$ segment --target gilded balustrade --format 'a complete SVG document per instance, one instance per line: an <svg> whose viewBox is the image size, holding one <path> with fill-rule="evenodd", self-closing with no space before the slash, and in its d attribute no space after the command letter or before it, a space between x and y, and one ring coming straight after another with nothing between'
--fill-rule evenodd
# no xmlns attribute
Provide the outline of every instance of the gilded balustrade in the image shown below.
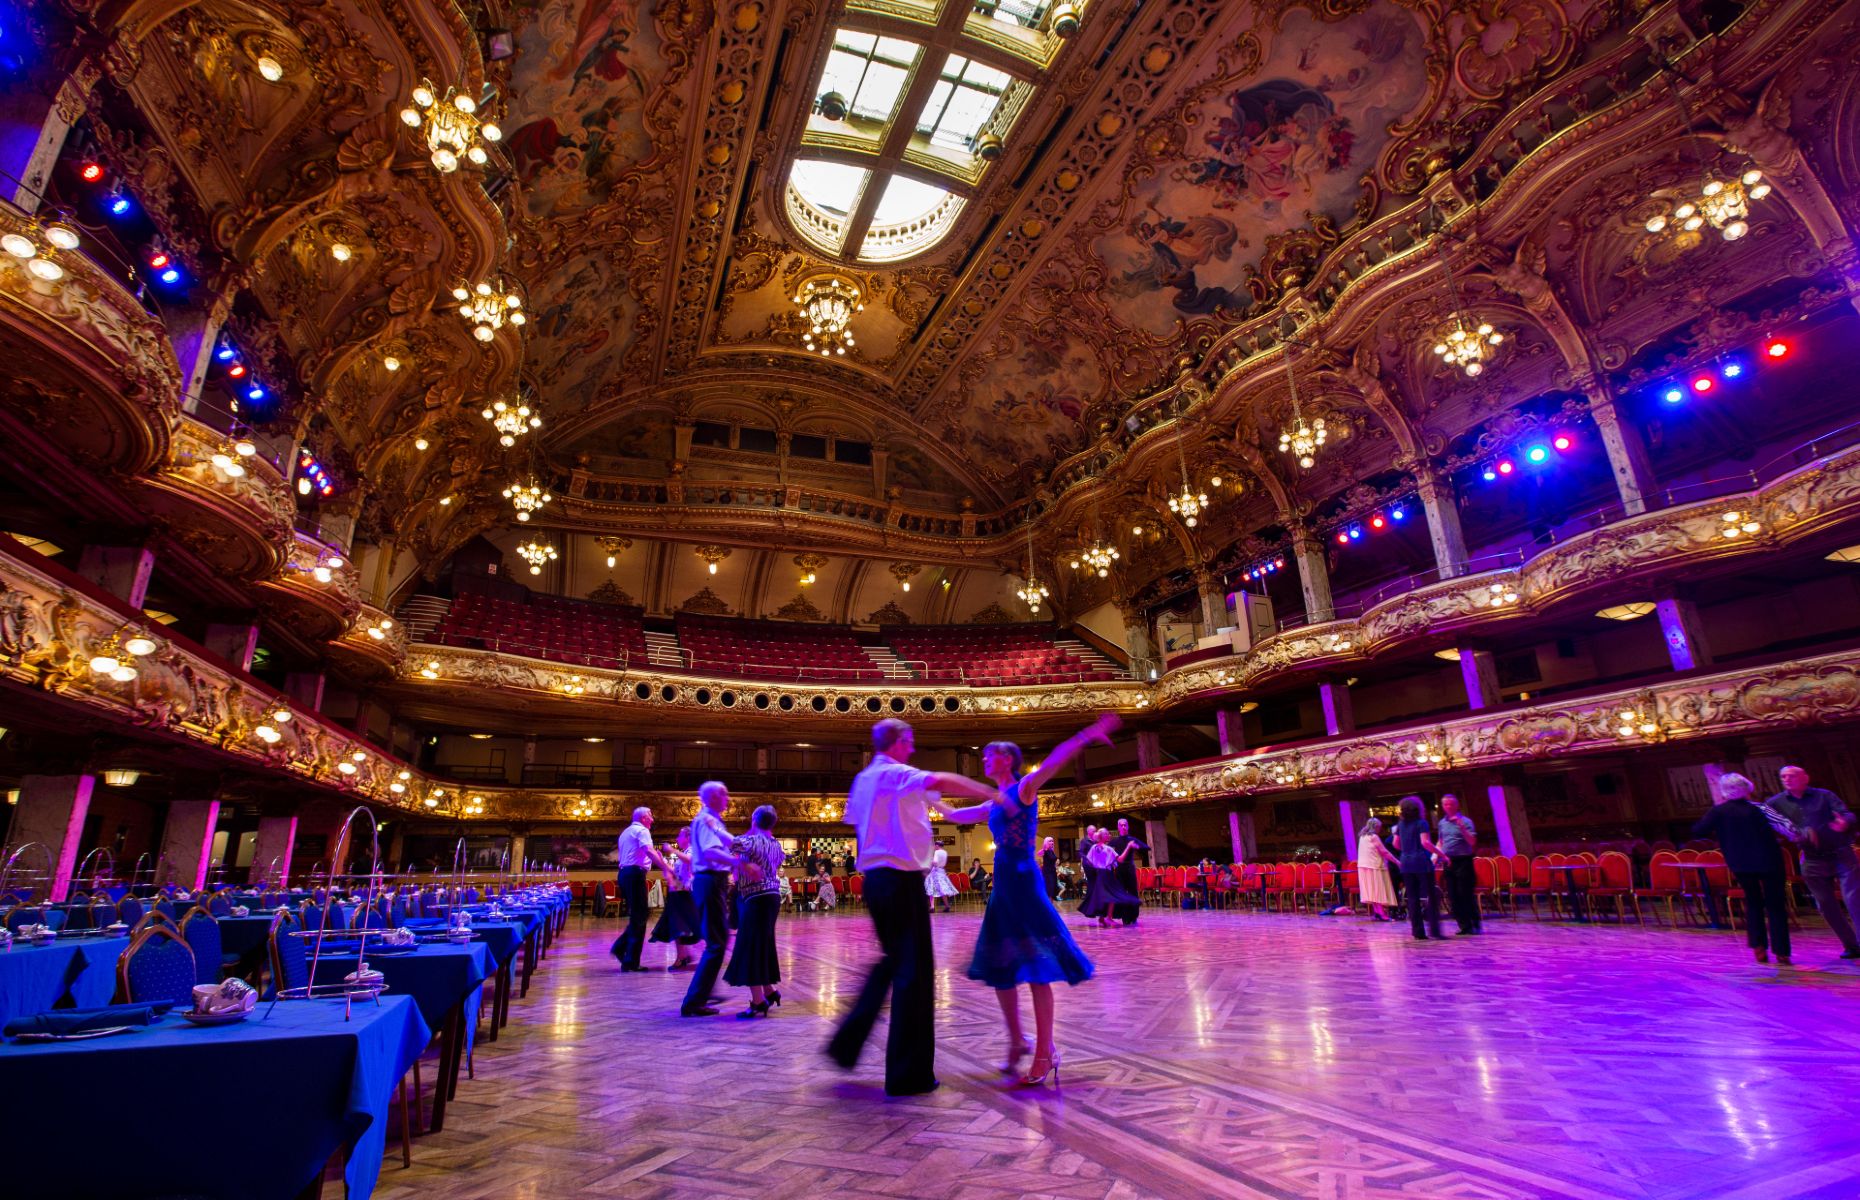
<svg viewBox="0 0 1860 1200"><path fill-rule="evenodd" d="M212 569L227 577L247 580L275 576L287 561L297 503L283 474L261 455L239 455L236 440L188 416L179 415L171 427L168 458L150 475L139 480L139 501Z"/></svg>

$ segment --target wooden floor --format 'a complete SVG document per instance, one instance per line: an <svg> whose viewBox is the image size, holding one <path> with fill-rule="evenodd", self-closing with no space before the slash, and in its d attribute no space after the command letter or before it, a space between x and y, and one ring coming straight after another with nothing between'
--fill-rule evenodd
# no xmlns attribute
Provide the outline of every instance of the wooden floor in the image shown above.
<svg viewBox="0 0 1860 1200"><path fill-rule="evenodd" d="M1413 943L1404 928L1351 918L1148 912L1134 929L1077 928L1099 975L1058 998L1063 1088L1039 1092L1005 1087L994 1070L1003 1042L994 994L960 977L980 919L974 910L937 918L940 1092L889 1101L880 1088L883 1025L860 1070L844 1075L819 1054L835 1014L857 988L874 944L863 913L783 916L780 926L786 1003L770 1021L707 1020L676 1017L686 974L621 975L606 951L616 925L575 917L502 1040L479 1049L476 1081L463 1081L444 1133L418 1139L411 1171L390 1147L379 1200L708 1197L1327 1197L1855 1198L1860 1191L1860 974L1825 932L1802 935L1793 972L1752 965L1739 936L1688 931L1588 928L1493 919L1484 937Z"/></svg>

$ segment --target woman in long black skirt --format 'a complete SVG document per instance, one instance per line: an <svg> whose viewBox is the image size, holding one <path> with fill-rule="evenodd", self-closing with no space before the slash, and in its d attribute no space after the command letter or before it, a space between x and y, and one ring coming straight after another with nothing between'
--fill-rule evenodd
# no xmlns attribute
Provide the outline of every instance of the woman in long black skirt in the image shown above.
<svg viewBox="0 0 1860 1200"><path fill-rule="evenodd" d="M737 873L737 888L742 910L732 955L723 978L729 985L750 988L752 1000L749 1008L738 1014L742 1020L768 1016L772 1006L780 1005L780 994L775 985L781 982L774 931L780 908L780 871L785 854L771 834L776 818L776 809L767 805L757 808L752 816L750 832L734 840L732 850L742 862Z"/></svg>
<svg viewBox="0 0 1860 1200"><path fill-rule="evenodd" d="M692 869L689 857L690 833L688 826L679 830L676 849L666 854L672 868L665 876L665 897L661 915L650 935L650 941L657 943L676 943L675 959L667 969L674 971L689 968L695 960L691 948L701 940L701 922L692 891Z"/></svg>
<svg viewBox="0 0 1860 1200"><path fill-rule="evenodd" d="M1092 868L1090 889L1079 911L1088 917L1095 918L1100 925L1108 925L1116 906L1138 903L1138 898L1127 892L1117 877L1116 868L1135 846L1134 842L1126 845L1122 854L1114 852L1109 845L1110 834L1101 828L1097 833L1097 842L1086 855L1086 860Z"/></svg>

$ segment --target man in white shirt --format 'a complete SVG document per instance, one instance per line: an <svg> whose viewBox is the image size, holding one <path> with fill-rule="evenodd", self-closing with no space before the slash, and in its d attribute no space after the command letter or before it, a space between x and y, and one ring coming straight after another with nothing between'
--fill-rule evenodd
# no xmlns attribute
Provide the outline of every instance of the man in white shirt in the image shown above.
<svg viewBox="0 0 1860 1200"><path fill-rule="evenodd" d="M618 839L618 889L627 906L627 925L613 944L610 952L620 960L622 972L644 971L639 959L647 934L648 903L646 878L649 867L656 864L660 870L669 874L669 866L653 845L651 834L653 815L648 807L634 809L631 823Z"/></svg>
<svg viewBox="0 0 1860 1200"><path fill-rule="evenodd" d="M923 771L907 765L914 748L913 730L902 720L886 719L872 727L874 758L852 783L843 819L857 829L857 866L864 876L863 891L884 956L871 970L854 1006L828 1045L826 1053L845 1069L853 1068L890 991L892 1008L886 1055L886 1092L891 1095L925 1094L939 1086L934 1071L934 971L929 902L924 881L935 847L928 813L945 792L983 801L993 797L993 790L961 775Z"/></svg>
<svg viewBox="0 0 1860 1200"><path fill-rule="evenodd" d="M699 912L705 948L681 1006L681 1017L715 1016L718 1012L712 992L721 973L730 937L726 904L730 873L741 861L732 849L733 839L721 819L731 800L723 783L709 780L699 786L700 809L690 826L691 835L689 853L693 870L693 899Z"/></svg>

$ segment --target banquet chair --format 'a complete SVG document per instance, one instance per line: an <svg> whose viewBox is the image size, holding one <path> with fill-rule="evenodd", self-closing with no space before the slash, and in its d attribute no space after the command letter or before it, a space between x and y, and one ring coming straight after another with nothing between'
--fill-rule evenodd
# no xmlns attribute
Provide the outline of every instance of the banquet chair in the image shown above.
<svg viewBox="0 0 1860 1200"><path fill-rule="evenodd" d="M206 907L209 914L215 918L231 916L233 904L229 889L222 888L211 895L206 902Z"/></svg>
<svg viewBox="0 0 1860 1200"><path fill-rule="evenodd" d="M92 928L103 929L119 920L117 906L106 898L102 896L91 905L90 914Z"/></svg>
<svg viewBox="0 0 1860 1200"><path fill-rule="evenodd" d="M43 911L39 906L19 904L5 911L4 921L6 929L10 932L16 933L23 924L42 924Z"/></svg>
<svg viewBox="0 0 1860 1200"><path fill-rule="evenodd" d="M169 1002L182 1009L192 1009L192 991L197 981L193 953L179 934L162 924L151 924L134 937L118 961L115 1003Z"/></svg>
<svg viewBox="0 0 1860 1200"><path fill-rule="evenodd" d="M88 902L67 904L59 910L64 914L64 921L61 928L74 931L92 929L93 925L92 909Z"/></svg>
<svg viewBox="0 0 1860 1200"><path fill-rule="evenodd" d="M116 920L132 927L136 926L141 920L146 909L140 900L132 895L126 894L118 904Z"/></svg>
<svg viewBox="0 0 1860 1200"><path fill-rule="evenodd" d="M180 926L181 935L195 956L196 982L202 984L219 984L224 967L236 964L236 955L232 964L227 963L223 950L222 934L216 917L200 906L194 906L182 919Z"/></svg>
<svg viewBox="0 0 1860 1200"><path fill-rule="evenodd" d="M300 911L300 918L303 928L307 930L322 930L324 921L324 915L320 904L314 900L304 901Z"/></svg>
<svg viewBox="0 0 1860 1200"><path fill-rule="evenodd" d="M176 916L176 908L175 903L171 898L163 897L155 901L153 907L154 911L160 912L172 921Z"/></svg>
<svg viewBox="0 0 1860 1200"><path fill-rule="evenodd" d="M288 914L280 914L274 918L267 940L272 996L281 990L306 988L310 981L309 968L305 948L305 939L291 932Z"/></svg>
<svg viewBox="0 0 1860 1200"><path fill-rule="evenodd" d="M1625 921L1625 906L1630 904L1634 907L1637 921L1644 922L1635 893L1631 860L1620 850L1605 851L1600 857L1598 866L1599 880L1589 888L1588 895L1592 914L1599 900L1613 903L1619 923Z"/></svg>

